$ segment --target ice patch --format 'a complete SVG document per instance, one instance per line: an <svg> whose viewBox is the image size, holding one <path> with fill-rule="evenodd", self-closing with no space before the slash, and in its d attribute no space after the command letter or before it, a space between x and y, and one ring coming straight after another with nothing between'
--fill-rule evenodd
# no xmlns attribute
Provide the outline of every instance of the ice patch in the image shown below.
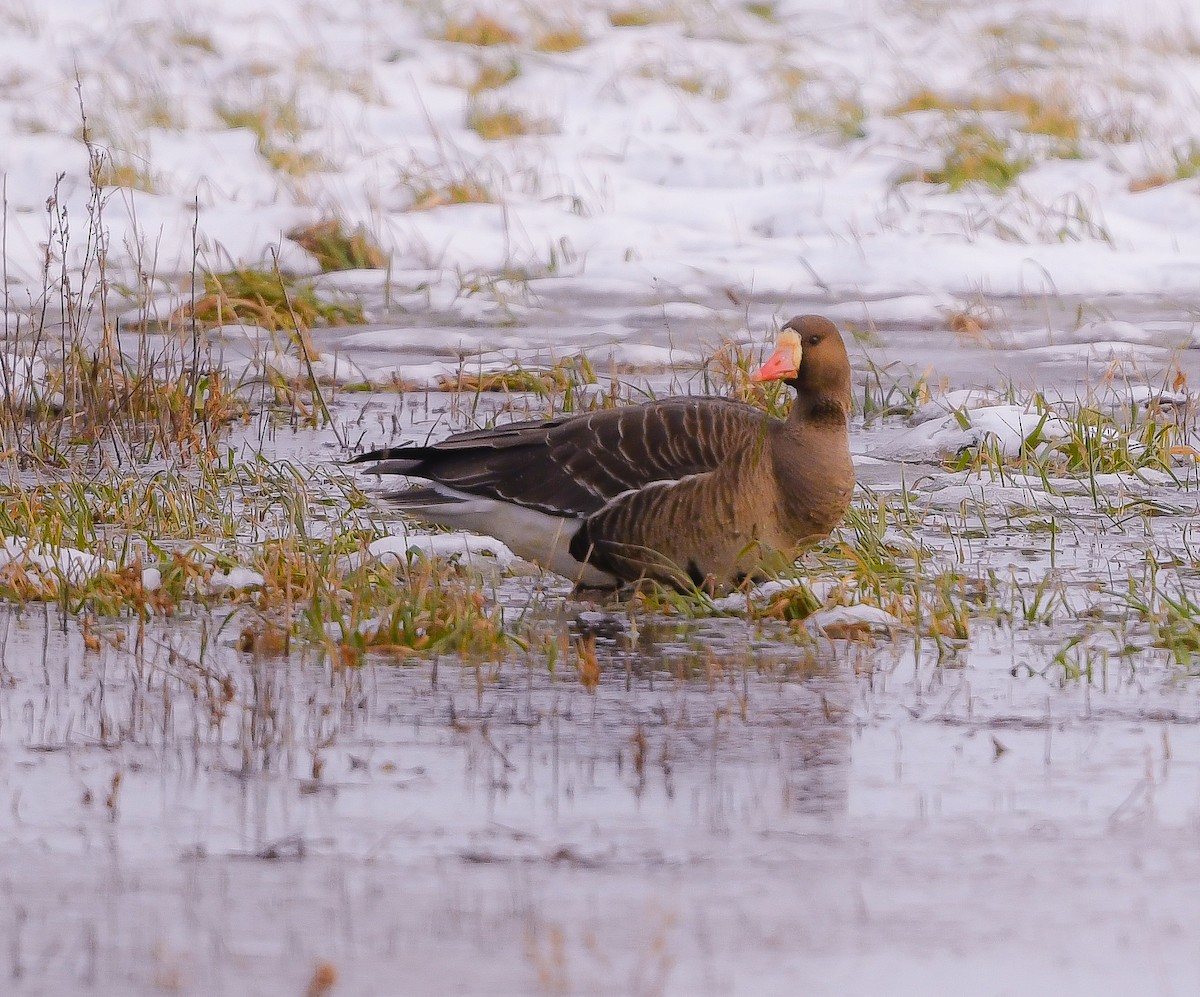
<svg viewBox="0 0 1200 997"><path fill-rule="evenodd" d="M271 350L253 362L259 369L268 370L289 381L305 381L314 376L318 382L342 385L363 383L371 379L361 364L351 361L343 355L320 354L308 361L292 354Z"/></svg>
<svg viewBox="0 0 1200 997"><path fill-rule="evenodd" d="M1071 345L1117 343L1163 347L1167 348L1186 345L1188 339L1167 331L1154 331L1127 321L1110 320L1083 324L1072 330L1054 330L1048 335L1051 345Z"/></svg>
<svg viewBox="0 0 1200 997"><path fill-rule="evenodd" d="M964 305L945 295L902 294L898 296L877 300L857 300L820 305L820 313L837 322L852 322L865 325L881 323L925 326L936 325L944 326L948 314L964 310Z"/></svg>

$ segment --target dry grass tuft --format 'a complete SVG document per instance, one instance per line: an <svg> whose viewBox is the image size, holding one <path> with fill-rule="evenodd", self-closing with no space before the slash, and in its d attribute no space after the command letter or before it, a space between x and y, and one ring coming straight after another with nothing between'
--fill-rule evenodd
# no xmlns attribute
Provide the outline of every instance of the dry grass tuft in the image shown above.
<svg viewBox="0 0 1200 997"><path fill-rule="evenodd" d="M333 218L289 231L287 236L313 255L318 261L323 272L357 269L385 269L390 259L361 225L347 232L342 220Z"/></svg>
<svg viewBox="0 0 1200 997"><path fill-rule="evenodd" d="M513 59L503 63L486 62L479 65L475 80L467 85L467 90L470 95L474 96L486 91L498 89L517 79L521 73L520 63Z"/></svg>
<svg viewBox="0 0 1200 997"><path fill-rule="evenodd" d="M153 193L157 190L153 177L148 173L134 165L126 163L115 163L110 157L104 156L98 161L93 161L91 183L100 188L112 187L138 190L148 193Z"/></svg>
<svg viewBox="0 0 1200 997"><path fill-rule="evenodd" d="M575 51L585 46L588 42L588 38L579 27L569 26L548 31L536 37L533 44L535 50L548 53L565 53Z"/></svg>
<svg viewBox="0 0 1200 997"><path fill-rule="evenodd" d="M311 283L282 273L245 268L205 275L205 293L199 298L178 308L171 318L180 322L195 321L207 327L234 322L245 322L270 330L311 328L324 325L362 324L366 319L360 304L322 301Z"/></svg>
<svg viewBox="0 0 1200 997"><path fill-rule="evenodd" d="M1028 158L1015 154L1007 142L981 122L970 122L959 127L949 138L949 146L942 166L903 177L901 182L918 181L933 184L944 184L952 191L960 190L970 183L983 183L998 191L1009 188L1032 163Z"/></svg>
<svg viewBox="0 0 1200 997"><path fill-rule="evenodd" d="M482 138L489 141L501 140L536 134L545 134L553 130L547 122L527 117L524 113L517 109L505 106L499 106L489 110L473 105L468 111L466 125Z"/></svg>
<svg viewBox="0 0 1200 997"><path fill-rule="evenodd" d="M301 178L315 172L327 172L334 166L320 153L299 149L296 144L309 127L301 114L296 95L287 98L271 97L256 106L219 105L214 109L217 116L230 128L246 128L254 134L258 152L274 170L296 178Z"/></svg>
<svg viewBox="0 0 1200 997"><path fill-rule="evenodd" d="M1156 170L1144 176L1131 180L1128 186L1129 192L1136 193L1163 186L1181 180L1188 180L1200 174L1200 144L1192 140L1187 146L1173 150L1171 154L1171 164L1162 169Z"/></svg>
<svg viewBox="0 0 1200 997"><path fill-rule="evenodd" d="M1043 135L1058 139L1063 143L1060 155L1077 155L1076 143L1089 129L1081 116L1069 90L1063 86L1054 86L1039 94L1020 90L1006 89L995 93L960 97L921 87L887 110L889 114L899 116L915 112L935 111L954 116L969 114L974 115L990 112L1011 114L1019 120L1018 129L1026 133Z"/></svg>
<svg viewBox="0 0 1200 997"><path fill-rule="evenodd" d="M440 36L444 41L481 47L516 44L521 40L520 35L490 16L477 12L470 19L463 21L452 19L448 21Z"/></svg>
<svg viewBox="0 0 1200 997"><path fill-rule="evenodd" d="M614 27L644 27L665 22L671 19L671 11L660 7L642 6L635 6L608 11L608 22Z"/></svg>
<svg viewBox="0 0 1200 997"><path fill-rule="evenodd" d="M409 210L421 211L449 205L479 203L495 203L496 196L480 181L469 176L463 179L450 181L441 185L415 181L407 184L413 192L414 199Z"/></svg>

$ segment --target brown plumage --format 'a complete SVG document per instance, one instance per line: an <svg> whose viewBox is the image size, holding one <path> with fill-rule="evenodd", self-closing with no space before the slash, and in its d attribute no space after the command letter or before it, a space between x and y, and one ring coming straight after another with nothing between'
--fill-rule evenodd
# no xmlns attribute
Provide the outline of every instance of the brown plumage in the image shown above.
<svg viewBox="0 0 1200 997"><path fill-rule="evenodd" d="M729 586L791 561L802 546L828 533L843 518L854 484L847 429L851 401L849 360L836 326L820 316L800 316L781 329L775 353L754 376L755 380L783 380L798 393L787 419L778 420L749 405L716 397L677 397L621 408L511 424L458 434L431 445L380 449L354 457L354 461L377 461L371 472L404 474L429 483L387 496L422 520L493 535L519 555L567 576L583 587L612 587L649 578L681 588Z"/></svg>

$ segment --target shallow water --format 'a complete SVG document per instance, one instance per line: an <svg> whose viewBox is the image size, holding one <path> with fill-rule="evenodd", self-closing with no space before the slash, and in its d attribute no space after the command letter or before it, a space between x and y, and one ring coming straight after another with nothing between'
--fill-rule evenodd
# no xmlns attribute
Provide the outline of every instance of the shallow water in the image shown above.
<svg viewBox="0 0 1200 997"><path fill-rule="evenodd" d="M909 484L927 508L916 529L930 560L997 577L995 600L1013 605L1048 573L1063 580L1064 601L1038 622L973 620L968 641L920 640L909 630L867 639L815 638L733 616L684 621L565 601L566 585L519 574L499 584L499 601L546 612L546 625L595 634L602 677L594 692L531 655L467 665L447 658L401 665L370 657L362 670L333 670L313 654L261 660L236 650L237 625L207 614L152 623L140 643L132 623L105 624L101 651L85 653L77 622L53 609L0 609L0 975L3 993L302 994L325 962L337 973L336 994L941 994L1190 993L1200 989L1200 954L1191 937L1200 912L1200 708L1195 677L1156 646L1113 593L1153 552L1176 551L1186 579L1187 529L1197 504L1194 482L1147 484L1136 496L1171 507L1165 514L1122 518L1087 495L1038 497L1036 486L966 478L936 468L861 457L860 476L878 494ZM934 368L952 388L1022 376L1073 397L1095 360L1052 358L993 336L975 340L895 323L867 347L875 363ZM337 420L373 442L465 418L444 395L341 399ZM278 434L268 444L281 455L312 462L339 456L329 434ZM1046 532L1011 510L1045 499L1064 519L1051 554ZM1149 382L1192 355L1159 351L1136 360ZM1091 682L1068 675L1074 636L1094 653ZM856 433L859 454L888 441L888 421ZM574 335L582 346L607 317L584 307ZM1146 324L1187 336L1189 322L1146 309ZM1088 627L1083 611L1113 620L1109 631ZM323 333L326 349L365 331ZM644 326L629 337L663 346Z"/></svg>
<svg viewBox="0 0 1200 997"><path fill-rule="evenodd" d="M1200 978L1200 957L1189 940L1195 917L1200 774L1195 688L1168 669L1115 670L1102 689L1010 674L1014 660L1038 660L1036 641L1000 631L978 642L961 667L937 667L905 645L820 641L812 654L736 619L599 642L604 677L594 694L530 661L466 668L452 661L335 672L302 660L253 663L225 644L210 645L201 667L184 633L178 654L150 645L143 657L110 648L88 656L51 616L6 619L0 762L5 787L3 973L22 993L301 993L320 960L336 966L340 993L962 993L1050 993L1191 992Z"/></svg>

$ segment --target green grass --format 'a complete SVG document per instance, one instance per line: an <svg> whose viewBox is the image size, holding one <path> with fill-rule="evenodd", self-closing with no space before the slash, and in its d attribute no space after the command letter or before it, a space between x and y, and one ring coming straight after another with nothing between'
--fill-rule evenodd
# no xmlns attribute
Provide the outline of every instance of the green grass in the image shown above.
<svg viewBox="0 0 1200 997"><path fill-rule="evenodd" d="M794 104L792 108L792 118L795 125L800 131L815 133L832 133L845 142L866 137L865 123L867 119L867 107L856 97L843 97L828 101L813 103L805 101Z"/></svg>
<svg viewBox="0 0 1200 997"><path fill-rule="evenodd" d="M361 305L353 302L338 302L321 299L311 281L274 271L243 268L219 273L205 274L204 293L194 301L182 305L173 317L176 322L185 323L193 320L205 327L240 322L257 325L268 330L300 330L322 325L361 324L366 320Z"/></svg>
<svg viewBox="0 0 1200 997"><path fill-rule="evenodd" d="M658 80L683 93L717 102L726 100L730 96L731 87L728 77L710 67L700 66L685 68L655 63L646 63L636 70L638 76L647 79Z"/></svg>
<svg viewBox="0 0 1200 997"><path fill-rule="evenodd" d="M776 4L771 2L760 2L760 0L752 0L743 4L743 8L748 14L772 24L778 20L778 13Z"/></svg>
<svg viewBox="0 0 1200 997"><path fill-rule="evenodd" d="M672 16L671 11L664 7L635 5L627 7L611 9L607 15L609 22L613 27L624 28L633 28L646 27L670 20Z"/></svg>
<svg viewBox="0 0 1200 997"><path fill-rule="evenodd" d="M1089 491L1098 506L1106 501L1104 487L1096 481L1099 475L1120 474L1136 475L1143 471L1156 471L1174 475L1177 466L1176 453L1179 446L1179 426L1150 410L1138 409L1116 412L1085 403L1051 405L1041 394L1035 394L1027 403L1031 409L1042 414L1042 422L1026 439L1018 455L1005 454L993 443L945 460L947 467L956 470L988 471L1002 479L1006 474L1019 473L1041 479L1048 492L1053 490L1052 479L1060 477L1080 479L1089 482ZM1065 432L1052 435L1042 430L1052 419L1065 425Z"/></svg>
<svg viewBox="0 0 1200 997"><path fill-rule="evenodd" d="M1017 128L1028 133L1049 136L1071 144L1083 137L1088 127L1065 88L1053 89L1041 95L1026 91L1009 89L966 97L952 96L922 86L889 109L888 114L901 115L922 111L936 111L954 117L992 112L1008 113L1017 119Z"/></svg>
<svg viewBox="0 0 1200 997"><path fill-rule="evenodd" d="M245 128L254 135L258 153L273 169L298 180L314 172L328 172L334 165L318 152L301 149L298 144L309 128L296 96L284 97L272 94L256 104L234 104L218 103L214 109L216 116L229 128Z"/></svg>
<svg viewBox="0 0 1200 997"><path fill-rule="evenodd" d="M494 203L498 200L496 193L487 186L482 179L468 175L457 178L443 180L429 174L414 174L403 179L404 184L411 191L413 199L409 210L422 211L450 205Z"/></svg>
<svg viewBox="0 0 1200 997"><path fill-rule="evenodd" d="M368 544L391 533L374 506L333 460L307 465L268 456L264 441L284 430L302 405L312 422L328 412L317 384L238 383L214 360L203 330L207 322L241 320L288 331L274 346L316 357L307 328L321 322L362 321L361 312L322 300L307 282L276 272L233 270L204 277L204 294L175 317L174 333L153 349L112 322L93 336L77 283L61 281L65 315L72 321L31 331L29 347L47 358L48 382L35 404L0 405L0 536L27 553L0 568L0 600L20 606L42 601L82 620L87 651L100 651L103 620L197 617L235 629L239 649L259 656L287 654L292 647L314 648L338 665L355 665L368 653L396 660L415 654L503 656L516 633L476 575L452 562L415 557L397 565L366 557ZM332 224L293 234L336 267L380 263L364 236ZM75 232L102 229L105 202L97 170L85 225L56 229L63 260ZM236 566L261 574L262 584L240 591L212 584L220 573ZM70 566L82 554L97 558L85 572ZM147 568L154 568L162 584L147 586Z"/></svg>
<svg viewBox="0 0 1200 997"><path fill-rule="evenodd" d="M99 187L113 187L144 191L148 193L156 193L156 186L153 176L136 164L115 162L107 156L102 162L96 165L93 171L92 182Z"/></svg>
<svg viewBox="0 0 1200 997"><path fill-rule="evenodd" d="M534 38L533 46L535 50L548 53L567 53L576 51L588 45L588 38L580 27L572 25L549 29L538 35Z"/></svg>
<svg viewBox="0 0 1200 997"><path fill-rule="evenodd" d="M970 184L982 184L996 191L1002 191L1012 186L1033 163L1028 157L1016 153L1005 139L982 122L977 121L961 124L947 139L944 159L941 166L905 175L904 181L915 181L946 186L951 191L958 191Z"/></svg>

